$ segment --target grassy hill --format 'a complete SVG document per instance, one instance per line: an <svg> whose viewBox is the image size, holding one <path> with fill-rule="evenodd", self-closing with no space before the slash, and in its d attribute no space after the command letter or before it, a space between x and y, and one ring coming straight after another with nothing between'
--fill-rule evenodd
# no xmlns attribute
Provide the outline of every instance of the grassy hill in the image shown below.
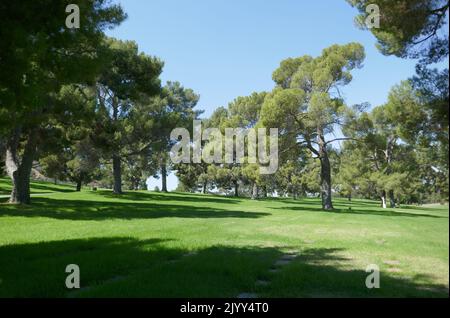
<svg viewBox="0 0 450 318"><path fill-rule="evenodd" d="M31 181L31 194L34 195L47 194L57 192L72 192L75 190L75 186L64 184L56 184L45 182L35 181ZM0 200L5 197L9 196L11 189L11 183L9 179L5 178L0 178Z"/></svg>
<svg viewBox="0 0 450 318"><path fill-rule="evenodd" d="M0 297L31 296L86 297L90 296L141 297L235 297L241 294L259 297L391 297L418 296L448 297L449 261L449 206L405 207L395 209L380 209L378 202L363 200L348 201L335 199L336 212L322 212L319 199L268 199L256 201L215 196L177 193L129 192L119 197L105 190L74 192L74 187L36 182L32 184L32 206L17 206L0 203ZM65 269L68 264L79 264L81 276L81 290L72 291L65 288ZM370 264L377 264L381 271L381 289L369 289L365 288L366 268ZM9 183L7 179L0 179L0 194L7 194Z"/></svg>

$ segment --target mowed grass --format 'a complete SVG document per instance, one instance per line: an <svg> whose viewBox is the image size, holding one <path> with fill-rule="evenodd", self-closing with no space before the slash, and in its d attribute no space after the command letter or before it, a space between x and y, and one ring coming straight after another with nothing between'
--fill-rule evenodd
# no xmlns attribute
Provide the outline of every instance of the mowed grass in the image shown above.
<svg viewBox="0 0 450 318"><path fill-rule="evenodd" d="M70 185L64 184L56 184L45 182L31 181L31 186L30 193L33 195L47 194L57 192L74 192L74 187ZM12 186L9 180L4 178L0 178L0 198L8 197L11 191Z"/></svg>
<svg viewBox="0 0 450 318"><path fill-rule="evenodd" d="M250 293L262 297L449 297L449 207L437 205L424 207L406 206L395 209L382 209L374 201L335 199L336 212L322 212L319 199L311 198L298 200L280 199L253 200L178 193L130 192L118 197L106 190L73 192L71 187L34 182L33 193L45 193L33 197L31 206L17 206L0 203L0 297L235 297L242 293ZM81 290L68 290L65 286L66 275L65 269L68 264L76 264L80 266ZM380 289L366 289L366 267L370 264L378 264L380 271ZM288 252L298 256L285 264L273 267ZM0 178L0 188L6 189L8 180Z"/></svg>

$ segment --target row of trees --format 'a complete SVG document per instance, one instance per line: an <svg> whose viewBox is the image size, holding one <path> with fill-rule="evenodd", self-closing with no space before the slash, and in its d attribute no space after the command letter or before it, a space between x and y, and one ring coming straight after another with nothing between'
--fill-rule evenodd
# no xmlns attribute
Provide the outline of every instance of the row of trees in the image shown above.
<svg viewBox="0 0 450 318"><path fill-rule="evenodd" d="M253 164L235 165L207 165L203 164L177 167L177 174L181 182L180 190L196 191L200 185L204 193L208 187L221 189L234 195L247 194L254 198L276 192L280 195L290 195L295 198L300 195L321 193L323 209L333 209L331 192L351 197L356 196L380 199L383 207L387 207L387 200L392 208L399 202L422 202L448 200L448 115L449 111L448 70L432 69L429 65L448 59L448 33L445 29L449 5L449 0L377 1L380 11L380 27L370 29L378 41L377 46L382 54L417 59L416 76L393 87L389 95L388 102L369 111L367 105L346 106L338 90L352 80L351 71L361 66L364 58L363 48L355 43L342 46L335 45L324 50L320 57L305 56L283 60L273 76L276 86L272 92L255 93L247 97L239 97L226 108L219 108L208 121L207 125L218 127L280 127L280 167L277 173L271 177L258 175ZM362 0L348 0L360 13L356 18L357 25L364 29L368 28L365 22L369 14L366 9L370 1ZM333 147L339 141L339 147Z"/></svg>
<svg viewBox="0 0 450 318"><path fill-rule="evenodd" d="M159 59L139 52L135 42L118 40L106 37L103 30L116 26L127 17L121 7L106 0L82 0L77 2L80 9L80 29L65 28L66 8L70 1L50 0L45 2L8 2L0 4L0 67L2 74L0 81L0 145L4 169L11 179L13 187L10 198L11 203L30 203L30 176L35 169L56 180L67 179L76 182L78 191L84 183L96 179L111 184L114 192L118 194L122 193L122 177L126 176L131 189L141 188L147 175L155 174L159 169L166 175L166 154L170 141L168 137L172 128L187 125L201 113L193 110L199 98L192 90L183 88L178 82L169 82L162 88L159 77L164 64Z"/></svg>
<svg viewBox="0 0 450 318"><path fill-rule="evenodd" d="M175 141L169 138L172 128L183 127L192 131L192 122L202 114L195 108L200 96L176 82L169 82L162 86L159 77L164 63L157 58L140 53L135 42L118 40L106 37L103 30L120 24L126 17L120 6L112 5L106 0L78 0L81 13L80 29L64 28L66 1L49 0L45 3L1 3L0 9L0 136L1 165L12 180L13 188L10 199L11 203L30 203L29 181L33 171L40 171L49 178L75 182L79 191L84 184L94 181L100 186L112 188L115 194L121 194L123 185L133 190L146 188L145 180L150 176L161 176L162 191L167 191L166 175L174 170L180 181L178 190L207 192L213 189L237 196L243 195L257 198L275 194L287 196L321 195L323 209L333 209L332 193L353 197L379 198L384 207L402 202L422 202L442 200L448 196L448 71L432 69L429 64L448 58L448 36L442 36L443 17L448 11L448 1L403 0L379 2L381 16L380 29L371 29L383 54L419 58L416 75L392 88L387 103L370 109L364 104L348 106L340 94L341 88L351 82L353 70L362 67L365 56L363 47L357 43L330 46L317 57L307 55L282 61L273 74L275 86L271 92L256 92L248 96L237 98L226 107L220 107L203 123L205 127L232 128L279 127L279 170L273 175L260 175L258 164L249 162L220 164L171 164L168 153ZM365 21L367 0L351 0L351 4L360 11L357 21Z"/></svg>
<svg viewBox="0 0 450 318"><path fill-rule="evenodd" d="M358 44L352 43L347 45L335 45L324 50L321 56L314 58L307 56L284 60L273 74L276 85L272 92L254 93L250 96L237 98L225 108L218 108L205 123L206 127L234 128L243 127L279 127L280 168L275 175L260 175L256 164L181 164L176 168L178 177L182 183L179 190L192 191L214 189L237 196L246 194L254 198L276 193L284 196L321 195L323 209L332 209L332 192L350 198L354 196L380 199L383 206L395 207L397 202L421 202L442 200L448 196L448 125L435 118L430 104L442 98L448 98L448 78L437 71L431 71L433 86L441 90L430 93L416 78L404 81L392 88L387 103L368 110L366 104L347 106L339 94L339 87L350 82L352 69L361 65L364 57L363 48Z"/></svg>

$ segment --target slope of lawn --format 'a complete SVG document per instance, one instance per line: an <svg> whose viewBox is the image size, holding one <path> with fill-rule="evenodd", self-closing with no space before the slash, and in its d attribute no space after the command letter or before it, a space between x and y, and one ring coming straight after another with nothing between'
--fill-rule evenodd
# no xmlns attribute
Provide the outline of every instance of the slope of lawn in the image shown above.
<svg viewBox="0 0 450 318"><path fill-rule="evenodd" d="M282 199L251 200L179 193L129 192L119 197L106 190L73 192L71 187L33 182L33 193L46 193L32 197L32 206L17 206L0 203L0 297L236 297L243 293L263 297L448 297L449 273L449 206L405 207L382 210L376 202L364 200L347 201L335 198L336 212L321 212L319 199L310 198L298 200ZM79 264L81 275L81 290L68 290L65 286L67 264ZM381 270L379 290L365 288L366 268L369 264L377 264ZM0 179L0 189L7 189L9 185L7 179Z"/></svg>
<svg viewBox="0 0 450 318"><path fill-rule="evenodd" d="M33 196L36 195L47 194L57 192L71 192L75 190L74 186L63 184L55 184L46 182L32 181L31 184L31 193ZM9 196L11 189L11 183L9 179L4 178L0 178L0 200L4 198Z"/></svg>

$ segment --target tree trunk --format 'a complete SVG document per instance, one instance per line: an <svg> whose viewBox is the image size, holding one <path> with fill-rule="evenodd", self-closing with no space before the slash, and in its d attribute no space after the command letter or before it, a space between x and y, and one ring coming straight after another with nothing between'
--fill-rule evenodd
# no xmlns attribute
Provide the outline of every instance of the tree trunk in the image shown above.
<svg viewBox="0 0 450 318"><path fill-rule="evenodd" d="M20 136L20 129L16 129L11 138L7 144L6 157L6 161L5 161L7 172L12 181L12 189L9 201L10 203L27 204L31 203L30 196L30 180L32 165L36 152L37 131L32 131L29 133L20 164L17 155Z"/></svg>
<svg viewBox="0 0 450 318"><path fill-rule="evenodd" d="M331 192L331 168L329 160L328 155L325 151L323 155L320 159L321 165L321 188L322 208L325 210L331 210L333 209Z"/></svg>
<svg viewBox="0 0 450 318"><path fill-rule="evenodd" d="M81 191L82 185L82 178L81 175L77 181L76 186L76 191L79 192Z"/></svg>
<svg viewBox="0 0 450 318"><path fill-rule="evenodd" d="M381 194L381 200L382 208L385 208L383 209L387 208L386 201L386 192L384 189Z"/></svg>
<svg viewBox="0 0 450 318"><path fill-rule="evenodd" d="M393 171L392 163L393 155L393 148L395 144L396 140L396 136L391 136L388 138L387 147L385 153L386 160L387 164L386 175L391 175ZM395 208L395 202L394 191L389 189L388 194L391 208ZM386 192L384 191L385 202L386 200Z"/></svg>
<svg viewBox="0 0 450 318"><path fill-rule="evenodd" d="M207 182L205 181L202 186L202 193L205 194L206 194L207 184Z"/></svg>
<svg viewBox="0 0 450 318"><path fill-rule="evenodd" d="M134 182L134 186L135 190L140 190L141 181L141 177L136 177Z"/></svg>
<svg viewBox="0 0 450 318"><path fill-rule="evenodd" d="M251 200L252 199L254 200L257 199L259 195L258 191L259 193L258 185L255 183L257 182L253 183L252 192Z"/></svg>
<svg viewBox="0 0 450 318"><path fill-rule="evenodd" d="M164 161L161 165L161 173L162 183L162 187L161 191L164 192L168 192L167 189L167 171L166 164Z"/></svg>
<svg viewBox="0 0 450 318"><path fill-rule="evenodd" d="M234 181L234 196L237 197L239 196L239 193L238 189L239 191L239 186L238 181Z"/></svg>
<svg viewBox="0 0 450 318"><path fill-rule="evenodd" d="M263 198L267 198L268 194L266 185L265 187L264 185L262 189L262 194Z"/></svg>
<svg viewBox="0 0 450 318"><path fill-rule="evenodd" d="M393 190L389 190L389 196L390 206L391 208L395 208L396 206L396 202L394 194L394 191Z"/></svg>
<svg viewBox="0 0 450 318"><path fill-rule="evenodd" d="M321 172L320 176L321 182L321 189L322 209L327 210L333 210L331 191L331 167L326 146L325 140L323 135L323 131L318 130L319 157L321 165Z"/></svg>
<svg viewBox="0 0 450 318"><path fill-rule="evenodd" d="M114 180L113 191L114 194L122 194L122 188L121 169L121 160L119 155L115 154L113 156L113 176Z"/></svg>

